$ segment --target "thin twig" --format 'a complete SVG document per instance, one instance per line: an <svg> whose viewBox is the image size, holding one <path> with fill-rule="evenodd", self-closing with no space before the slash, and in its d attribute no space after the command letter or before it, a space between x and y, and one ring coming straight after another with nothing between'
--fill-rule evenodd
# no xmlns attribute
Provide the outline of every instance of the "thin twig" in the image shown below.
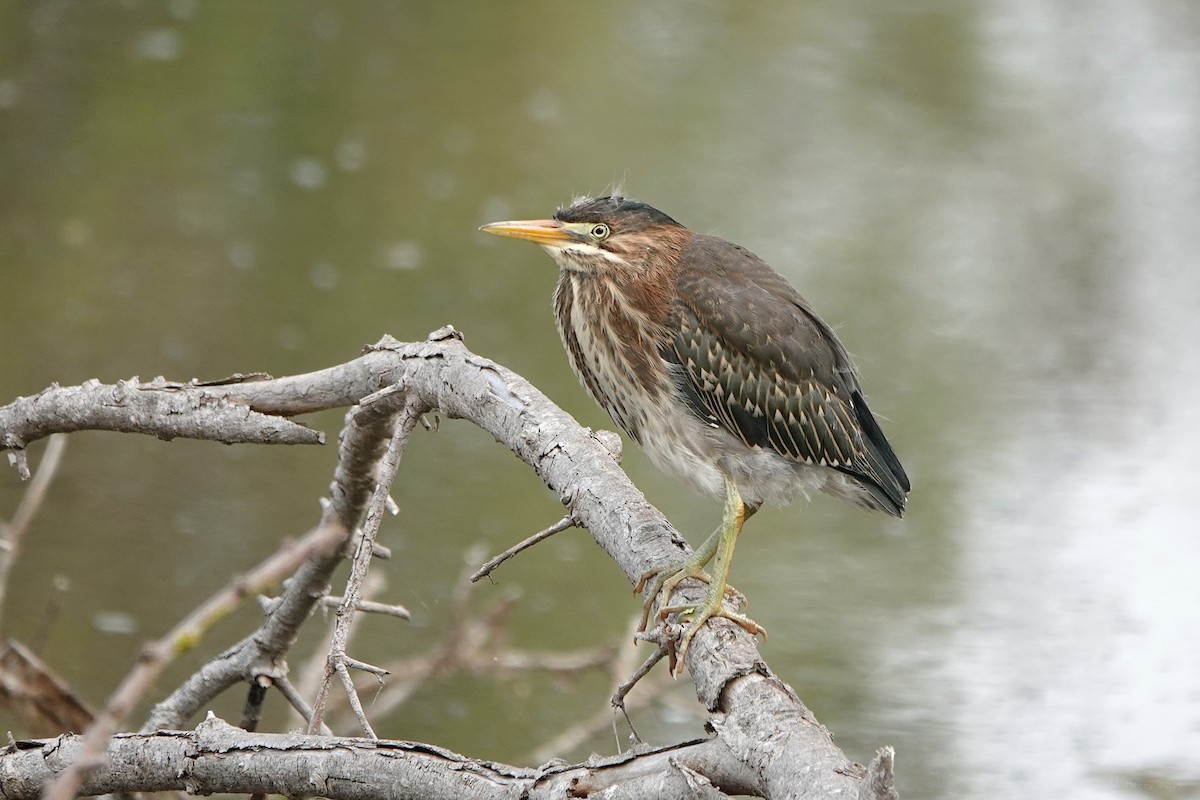
<svg viewBox="0 0 1200 800"><path fill-rule="evenodd" d="M403 606L399 605L387 604L366 600L360 600L354 605L355 610L366 613L373 613L395 617L405 620L411 620L411 613ZM344 598L339 596L329 595L321 598L320 605L329 608L336 608L342 605Z"/></svg>
<svg viewBox="0 0 1200 800"><path fill-rule="evenodd" d="M312 719L312 710L293 684L286 676L275 676L274 685L285 699L304 720L306 724ZM332 731L322 723L319 733L326 736L332 735Z"/></svg>
<svg viewBox="0 0 1200 800"><path fill-rule="evenodd" d="M355 611L362 601L362 589L373 554L373 548L383 515L387 511L392 483L412 431L420 418L422 407L417 400L408 398L393 386L366 397L360 404L363 409L377 403L381 409L402 401L392 418L392 437L378 466L374 493L369 503L355 551L345 593L337 610L333 634L330 643L325 671L307 730L311 735L323 720L333 677L337 674L350 694L350 701L364 733L371 738L377 738L362 711L347 669L349 664L346 649Z"/></svg>
<svg viewBox="0 0 1200 800"><path fill-rule="evenodd" d="M348 669L347 664L348 659L344 658L337 662L336 667L337 674L340 678L352 709L362 729L366 734L368 738L374 739L378 738L369 722L364 711Z"/></svg>
<svg viewBox="0 0 1200 800"><path fill-rule="evenodd" d="M658 652L634 672L634 677L623 679L633 669L638 657L637 640L627 638L622 646L613 652L607 660L607 668L614 691L611 701L612 707L600 710L581 721L569 727L541 745L527 756L528 761L540 763L559 754L578 747L607 727L611 727L619 751L625 747L618 732L616 710L621 710L632 734L634 748L644 744L625 707L626 697L638 681L649 673L652 666L665 655L665 650ZM666 683L665 676L658 676L643 686L650 699L662 698L662 690Z"/></svg>
<svg viewBox="0 0 1200 800"><path fill-rule="evenodd" d="M470 576L470 581L475 582L488 575L504 562L526 549L557 533L577 525L578 521L569 514L554 524L522 541L491 559Z"/></svg>
<svg viewBox="0 0 1200 800"><path fill-rule="evenodd" d="M503 636L509 613L519 596L518 590L509 589L481 613L471 614L470 600L473 587L469 580L470 570L482 557L483 549L473 545L464 556L463 567L453 585L450 598L451 621L441 628L444 632L440 642L428 653L389 664L389 671L394 677L372 702L373 711L380 716L388 715L414 695L427 680L435 675L443 675L462 669L473 670L477 673L491 672L495 665L492 654L494 643Z"/></svg>
<svg viewBox="0 0 1200 800"><path fill-rule="evenodd" d="M300 697L315 697L323 682L335 626L330 624L322 641L301 664L298 668L293 669L288 673L292 688ZM368 574L361 590L363 598L378 596L386 589L387 581L384 573L377 570ZM366 617L356 614L351 621L351 628L347 633L347 648L351 644L360 623ZM311 710L305 702L304 708L308 709L303 721L306 729L311 720ZM323 723L322 731L328 731L327 723Z"/></svg>
<svg viewBox="0 0 1200 800"><path fill-rule="evenodd" d="M5 534L0 539L0 630L2 630L2 616L9 573L19 554L21 543L45 498L47 490L57 471L67 440L67 434L60 433L50 436L36 474L31 481L8 526L0 524L0 533Z"/></svg>
<svg viewBox="0 0 1200 800"><path fill-rule="evenodd" d="M280 597L272 603L262 625L235 645L201 667L154 707L141 729L148 731L181 727L184 721L226 689L267 671L275 677L286 669L286 657L320 597L327 592L332 575L345 558L345 551L370 499L377 464L389 441L388 415L379 413L362 415L357 407L346 415L346 423L338 439L338 458L327 500L321 503L322 513L318 527L336 531L343 537L326 552L315 555L299 567L291 577Z"/></svg>
<svg viewBox="0 0 1200 800"><path fill-rule="evenodd" d="M612 729L619 751L624 747L617 729L616 707L624 713L633 737L635 747L644 744L625 709L625 697L641 677L645 676L654 662L662 657L661 653L637 670L634 678L622 680L622 676L628 675L639 658L635 640L627 639L623 645L613 653L607 661L607 668L611 682L615 689L612 704L615 708L604 708L572 725L538 747L526 759L533 763L541 763L551 758L579 747L608 727ZM666 685L665 676L658 676L641 685L647 690L638 695L644 695L653 688L661 690L648 695L652 699L662 697L661 689Z"/></svg>
<svg viewBox="0 0 1200 800"><path fill-rule="evenodd" d="M343 661L348 668L352 668L375 675L380 678L390 675L390 673L387 669L370 664L348 656L344 657Z"/></svg>
<svg viewBox="0 0 1200 800"><path fill-rule="evenodd" d="M630 677L618 685L609 701L613 708L620 711L629 727L635 742L639 743L643 741L634 724L627 709L625 701L630 692L651 670L660 660L670 652L670 645L660 644L657 648ZM615 732L615 719L614 721L614 734Z"/></svg>
<svg viewBox="0 0 1200 800"><path fill-rule="evenodd" d="M179 655L195 646L215 623L233 611L244 598L279 582L315 554L324 554L344 541L345 530L335 525L318 527L298 541L288 542L246 575L236 579L213 595L191 612L163 637L144 648L134 668L127 674L87 732L77 757L43 793L43 800L72 800L76 795L86 772L101 764L108 741L128 714L145 695L164 668Z"/></svg>

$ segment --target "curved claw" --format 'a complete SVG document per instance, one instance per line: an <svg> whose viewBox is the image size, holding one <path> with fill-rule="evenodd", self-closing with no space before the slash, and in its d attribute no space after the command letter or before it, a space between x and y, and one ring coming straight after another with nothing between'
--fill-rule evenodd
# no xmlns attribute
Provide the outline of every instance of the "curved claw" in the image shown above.
<svg viewBox="0 0 1200 800"><path fill-rule="evenodd" d="M690 613L691 619L680 637L674 656L676 664L682 664L692 640L701 627L710 619L717 617L726 618L754 636L761 635L766 639L767 635L766 629L748 617L724 607L723 596L716 596L716 592L710 592L704 603L699 605L687 604L660 608L659 615L664 619L672 613L681 612ZM731 587L727 587L726 592L736 591ZM673 670L671 674L679 674Z"/></svg>
<svg viewBox="0 0 1200 800"><path fill-rule="evenodd" d="M647 585L651 587L644 602L641 622L636 630L637 633L647 632L652 611L657 603L660 609L656 619L663 620L668 616L662 612L677 585L688 578L694 578L711 586L712 578L700 565L689 564L686 560L673 567L667 567L648 571L642 575L634 589L635 593L641 593Z"/></svg>
<svg viewBox="0 0 1200 800"><path fill-rule="evenodd" d="M637 632L646 632L654 606L657 600L658 610L654 617L657 623L665 623L671 615L679 613L689 617L686 627L679 636L678 641L671 646L669 666L670 675L677 676L693 638L708 620L717 617L728 619L752 635L767 637L767 630L750 618L725 606L725 597L742 598L741 594L731 586L723 585L718 589L711 576L699 569L690 570L684 565L677 569L652 571L643 576L638 585L643 588L649 583L652 588L644 604L642 620ZM687 603L671 605L666 603L677 585L690 576L709 584L710 588L704 601L698 604Z"/></svg>

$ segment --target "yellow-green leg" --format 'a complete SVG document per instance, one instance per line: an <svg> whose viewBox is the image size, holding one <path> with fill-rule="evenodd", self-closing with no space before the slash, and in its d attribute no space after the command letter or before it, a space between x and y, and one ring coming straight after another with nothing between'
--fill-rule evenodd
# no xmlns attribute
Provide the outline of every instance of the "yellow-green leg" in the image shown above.
<svg viewBox="0 0 1200 800"><path fill-rule="evenodd" d="M723 603L727 588L727 579L737 539L745 519L754 510L746 508L734 480L725 477L726 496L721 526L686 560L677 568L652 571L641 577L635 591L641 591L649 581L651 588L644 605L642 621L638 631L646 631L655 601L659 604L657 619L663 620L675 612L687 612L691 619L680 639L676 652L676 663L681 664L694 634L711 618L717 616L729 619L742 627L753 635L766 634L765 630L751 619L724 607ZM668 605L669 598L678 584L691 576L709 585L705 600L700 604ZM703 569L710 561L714 561L712 576Z"/></svg>
<svg viewBox="0 0 1200 800"><path fill-rule="evenodd" d="M721 538L722 528L717 528L688 559L676 565L650 571L642 575L634 589L635 593L641 593L648 583L651 589L646 593L641 622L637 630L641 632L647 631L651 615L656 602L664 607L678 584L690 577L711 585L712 577L703 569L717 552ZM659 614L660 619L666 615Z"/></svg>

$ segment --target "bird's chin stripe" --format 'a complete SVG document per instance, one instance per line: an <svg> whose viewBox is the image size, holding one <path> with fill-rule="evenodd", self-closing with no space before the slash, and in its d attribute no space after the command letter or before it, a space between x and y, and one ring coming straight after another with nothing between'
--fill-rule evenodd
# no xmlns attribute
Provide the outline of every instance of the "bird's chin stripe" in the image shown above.
<svg viewBox="0 0 1200 800"><path fill-rule="evenodd" d="M562 269L574 272L593 273L602 263L619 266L625 264L620 257L603 249L582 243L569 243L564 245L542 245L543 249L555 260Z"/></svg>

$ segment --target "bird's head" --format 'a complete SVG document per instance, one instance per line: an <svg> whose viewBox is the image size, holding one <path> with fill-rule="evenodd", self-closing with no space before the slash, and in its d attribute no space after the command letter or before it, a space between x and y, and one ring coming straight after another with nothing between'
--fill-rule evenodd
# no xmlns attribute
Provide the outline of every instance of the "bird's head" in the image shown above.
<svg viewBox="0 0 1200 800"><path fill-rule="evenodd" d="M540 245L549 253L564 271L615 276L631 270L639 274L648 269L660 269L672 263L690 232L669 216L646 204L631 198L613 196L581 199L557 211L552 219L495 222L482 226L480 230L495 235L528 240Z"/></svg>

